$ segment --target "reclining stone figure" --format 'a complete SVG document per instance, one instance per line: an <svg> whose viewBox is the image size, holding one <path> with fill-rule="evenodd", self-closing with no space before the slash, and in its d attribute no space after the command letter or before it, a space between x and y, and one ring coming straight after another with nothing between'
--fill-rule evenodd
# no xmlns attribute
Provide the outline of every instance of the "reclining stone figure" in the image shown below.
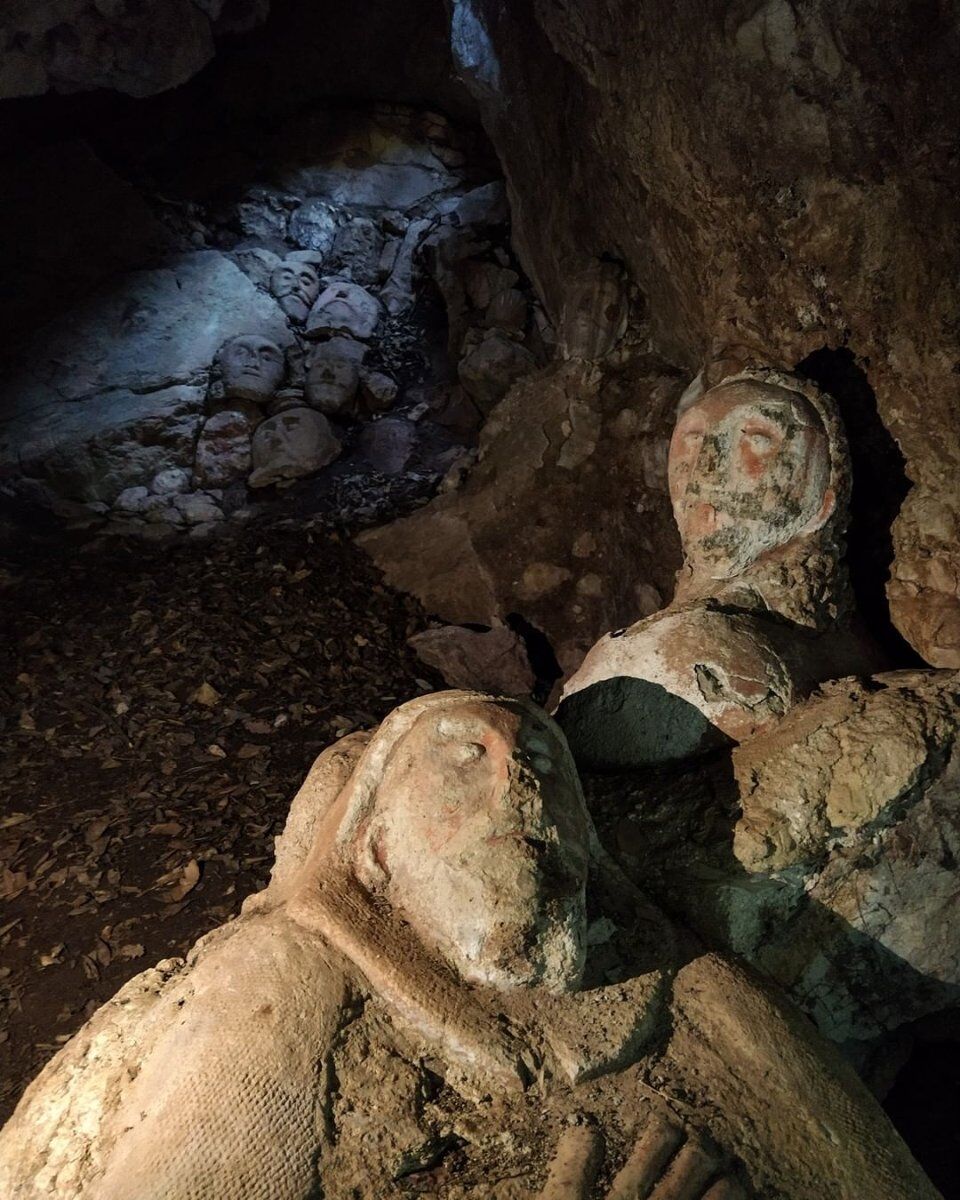
<svg viewBox="0 0 960 1200"><path fill-rule="evenodd" d="M936 1193L858 1079L795 1011L733 964L698 950L631 887L599 846L564 739L551 720L530 703L454 691L417 699L397 709L373 735L353 735L321 755L292 806L268 888L248 900L240 917L202 939L185 960L167 960L131 981L80 1030L30 1086L0 1138L0 1196L15 1200L291 1200L387 1197L417 1181L419 1193L440 1197L562 1200L766 1196L797 1200L933 1200Z"/></svg>
<svg viewBox="0 0 960 1200"><path fill-rule="evenodd" d="M851 469L846 442L834 402L810 383L772 370L749 370L729 378L695 399L679 417L670 446L668 471L671 499L685 554L675 598L667 609L598 641L565 688L558 715L578 762L599 768L630 767L680 758L715 745L740 741L775 724L791 706L824 680L881 667L870 646L851 629L852 604L843 556Z"/></svg>

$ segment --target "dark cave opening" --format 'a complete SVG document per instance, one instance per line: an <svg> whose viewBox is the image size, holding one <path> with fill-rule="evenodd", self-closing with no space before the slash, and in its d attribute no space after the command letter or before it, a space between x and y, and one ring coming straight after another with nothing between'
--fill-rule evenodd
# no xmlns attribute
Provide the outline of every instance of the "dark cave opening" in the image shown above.
<svg viewBox="0 0 960 1200"><path fill-rule="evenodd" d="M906 463L898 445L884 425L878 411L876 398L865 370L848 347L823 347L803 359L796 367L797 373L810 379L837 401L846 431L852 464L853 482L847 538L847 561L859 617L866 629L894 667L920 667L924 662L892 624L885 587L894 557L891 528L912 485L906 474Z"/></svg>
<svg viewBox="0 0 960 1200"><path fill-rule="evenodd" d="M960 1040L918 1040L884 1100L884 1108L902 1137L946 1200L960 1200L960 1141L956 1133L960 1114Z"/></svg>

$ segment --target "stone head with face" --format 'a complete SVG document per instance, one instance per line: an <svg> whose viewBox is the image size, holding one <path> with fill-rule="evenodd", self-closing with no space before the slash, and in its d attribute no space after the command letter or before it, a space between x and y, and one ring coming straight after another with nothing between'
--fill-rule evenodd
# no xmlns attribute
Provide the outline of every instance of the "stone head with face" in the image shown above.
<svg viewBox="0 0 960 1200"><path fill-rule="evenodd" d="M808 396L783 385L785 376L774 382L742 375L710 389L682 413L674 431L669 454L670 495L688 567L694 576L720 580L733 579L766 554L822 529L836 510L838 460L842 455L835 421Z"/></svg>
<svg viewBox="0 0 960 1200"><path fill-rule="evenodd" d="M247 400L259 404L268 402L277 390L283 378L285 361L283 351L274 341L255 335L245 335L231 339L221 349L218 356L225 397Z"/></svg>
<svg viewBox="0 0 960 1200"><path fill-rule="evenodd" d="M379 300L364 288L347 280L332 280L319 296L309 315L306 332L308 336L325 336L338 333L345 333L355 338L365 340L371 337L379 322L381 311Z"/></svg>
<svg viewBox="0 0 960 1200"><path fill-rule="evenodd" d="M353 815L343 824L357 877L407 921L425 947L440 954L465 980L505 989L536 985L558 993L579 987L585 959L585 901L591 826L569 751L557 726L531 703L493 699L473 692L448 692L414 701L395 711L374 738L349 788Z"/></svg>
<svg viewBox="0 0 960 1200"><path fill-rule="evenodd" d="M288 258L279 264L272 273L270 283L271 289L285 315L298 322L304 322L320 291L320 279L316 268L307 262Z"/></svg>
<svg viewBox="0 0 960 1200"><path fill-rule="evenodd" d="M308 361L305 385L306 398L311 405L327 415L340 415L350 411L357 394L359 383L359 368L355 361L335 353L325 353L322 346Z"/></svg>

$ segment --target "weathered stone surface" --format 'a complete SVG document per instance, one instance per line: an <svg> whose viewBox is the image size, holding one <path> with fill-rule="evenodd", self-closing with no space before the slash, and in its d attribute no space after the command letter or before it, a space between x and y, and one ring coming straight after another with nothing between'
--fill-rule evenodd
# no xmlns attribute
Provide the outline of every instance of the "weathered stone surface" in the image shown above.
<svg viewBox="0 0 960 1200"><path fill-rule="evenodd" d="M755 371L734 376L692 400L690 389L673 433L668 460L669 490L685 556L675 598L664 611L602 637L565 687L558 716L579 762L602 768L636 767L697 752L730 738L739 742L773 726L793 704L826 679L876 667L877 660L849 629L851 598L844 556L851 468L847 444L834 402L810 383L772 371Z"/></svg>
<svg viewBox="0 0 960 1200"><path fill-rule="evenodd" d="M331 270L364 286L369 286L378 283L380 260L384 245L384 237L377 223L369 217L356 217L338 231L331 248L329 264Z"/></svg>
<svg viewBox="0 0 960 1200"><path fill-rule="evenodd" d="M202 420L204 392L196 387L170 387L146 395L116 390L85 404L65 405L59 394L36 387L23 395L37 403L18 420L0 427L0 459L8 470L47 481L62 496L79 500L111 502L124 488L144 483L166 468L189 466Z"/></svg>
<svg viewBox="0 0 960 1200"><path fill-rule="evenodd" d="M463 388L484 412L489 412L518 380L535 369L537 360L525 347L498 330L493 330L474 348L470 349L458 365L458 375Z"/></svg>
<svg viewBox="0 0 960 1200"><path fill-rule="evenodd" d="M247 476L251 465L251 442L254 426L248 416L236 410L224 410L214 415L204 422L197 445L194 468L194 483L201 488L221 487Z"/></svg>
<svg viewBox="0 0 960 1200"><path fill-rule="evenodd" d="M834 685L827 697L801 706L773 733L738 748L733 759L743 812L734 830L733 854L749 878L747 888L735 882L720 897L731 945L790 989L827 1035L838 1041L867 1040L925 1015L955 1005L960 997L960 934L955 917L960 898L960 761L954 749L960 729L960 674L907 672L878 677L874 685Z"/></svg>
<svg viewBox="0 0 960 1200"><path fill-rule="evenodd" d="M693 375L707 363L709 383L750 359L790 370L821 347L850 347L876 394L881 417L903 451L912 487L893 529L895 556L890 594L894 622L932 665L956 665L960 638L960 553L955 533L960 506L956 362L960 360L960 243L952 228L960 165L951 148L960 113L954 65L960 55L960 23L952 8L929 13L906 7L770 0L758 5L648 3L639 22L633 0L603 0L585 7L535 2L503 8L491 0L462 3L486 39L498 84L486 86L476 73L475 48L464 50L471 84L507 174L513 205L515 246L556 324L580 272L603 257L621 260L646 297L657 350ZM951 80L931 98L922 82L932 77ZM886 49L891 43L901 48L894 66Z"/></svg>
<svg viewBox="0 0 960 1200"><path fill-rule="evenodd" d="M334 242L338 226L335 209L325 201L317 198L311 198L304 202L294 213L290 223L290 236L302 249L316 251L325 258L329 253Z"/></svg>
<svg viewBox="0 0 960 1200"><path fill-rule="evenodd" d="M185 82L213 56L212 13L190 0L173 0L141 6L85 0L62 0L57 4L19 4L5 6L0 27L0 41L11 49L4 54L0 80L0 97L35 95L50 90L68 92L109 86L136 96L147 96Z"/></svg>
<svg viewBox="0 0 960 1200"><path fill-rule="evenodd" d="M347 280L338 279L330 282L319 296L309 314L306 325L306 336L313 338L335 335L345 335L355 339L368 340L373 336L381 317L381 306L376 297L362 287Z"/></svg>
<svg viewBox="0 0 960 1200"><path fill-rule="evenodd" d="M449 169L437 156L431 144L420 137L406 113L386 112L357 116L352 122L339 121L336 138L329 138L330 120L322 114L308 115L289 127L282 140L283 159L291 165L279 172L282 183L292 191L318 197L335 206L406 210L434 195L450 191L463 176Z"/></svg>
<svg viewBox="0 0 960 1200"><path fill-rule="evenodd" d="M573 671L599 633L625 625L640 612L651 612L672 593L674 572L679 563L678 544L666 494L666 458L674 408L683 383L674 376L640 363L619 376L568 364L523 380L493 412L482 432L480 460L460 489L443 495L416 514L359 537L393 586L415 593L429 611L455 623L504 624L508 614L518 613L549 636L563 671Z"/></svg>
<svg viewBox="0 0 960 1200"><path fill-rule="evenodd" d="M671 924L629 885L600 847L568 751L557 728L530 701L498 699L476 692L443 692L402 705L371 735L354 736L321 756L294 801L269 887L248 899L240 917L205 936L185 959L167 959L135 978L89 1020L32 1083L0 1137L0 1189L19 1200L158 1194L289 1200L308 1195L374 1200L400 1164L434 1161L439 1130L470 1129L437 1189L438 1198L489 1200L491 1181L508 1183L502 1195L554 1200L574 1194L563 1182L579 1178L585 1196L602 1166L624 1183L655 1184L657 1193L704 1200L742 1195L739 1178L757 1195L809 1200L827 1179L834 1200L934 1200L937 1195L875 1101L839 1056L781 996L720 956L681 949ZM324 1135L329 1111L343 1115L335 1142ZM534 1047L540 1064L538 1087L526 1087ZM425 1081L443 1079L428 1107L422 1103Z"/></svg>
<svg viewBox="0 0 960 1200"><path fill-rule="evenodd" d="M390 476L402 473L408 466L416 450L418 439L416 425L410 421L397 417L386 417L365 424L358 440L358 448L364 459L380 473Z"/></svg>
<svg viewBox="0 0 960 1200"><path fill-rule="evenodd" d="M536 681L524 644L514 632L505 628L478 631L451 625L418 633L409 639L409 644L423 662L438 670L449 687L478 689L498 694L530 696Z"/></svg>
<svg viewBox="0 0 960 1200"><path fill-rule="evenodd" d="M292 339L286 322L274 300L260 292L231 261L218 252L206 251L179 257L170 266L151 271L136 271L102 288L78 309L40 330L28 352L28 373L57 390L64 399L80 400L108 389L128 389L140 392L194 382L208 371L220 347L235 335L255 333L286 347Z"/></svg>
<svg viewBox="0 0 960 1200"><path fill-rule="evenodd" d="M399 387L395 380L382 372L377 371L361 370L360 375L361 396L365 408L371 413L380 413L390 409L398 395Z"/></svg>
<svg viewBox="0 0 960 1200"><path fill-rule="evenodd" d="M248 484L254 488L267 486L288 479L294 479L313 473L334 460L340 454L341 446L323 415L310 409L302 408L287 410L264 421L256 430L252 444L252 469Z"/></svg>

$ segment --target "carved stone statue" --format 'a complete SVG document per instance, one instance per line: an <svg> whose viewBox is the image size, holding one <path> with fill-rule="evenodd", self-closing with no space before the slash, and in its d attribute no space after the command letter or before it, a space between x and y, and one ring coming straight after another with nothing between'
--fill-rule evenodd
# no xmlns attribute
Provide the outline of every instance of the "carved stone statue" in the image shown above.
<svg viewBox="0 0 960 1200"><path fill-rule="evenodd" d="M360 381L359 366L355 360L345 357L337 349L328 349L331 343L323 343L308 357L305 384L306 398L311 405L327 415L341 415L351 413L354 409Z"/></svg>
<svg viewBox="0 0 960 1200"><path fill-rule="evenodd" d="M310 263L288 257L278 264L271 274L270 287L280 306L287 316L300 323L305 322L310 310L320 293L320 277L315 267Z"/></svg>
<svg viewBox="0 0 960 1200"><path fill-rule="evenodd" d="M565 689L559 715L578 760L601 766L630 766L679 757L728 739L738 741L770 726L821 681L879 665L865 644L849 630L851 599L842 555L851 470L845 439L834 402L809 383L777 372L754 370L730 378L694 399L678 419L669 453L669 487L685 555L675 598L667 609L597 642Z"/></svg>
<svg viewBox="0 0 960 1200"><path fill-rule="evenodd" d="M280 385L284 372L284 353L280 347L268 339L253 335L243 335L230 340L219 350L218 359L225 398L245 400L260 405L266 404L272 397Z"/></svg>
<svg viewBox="0 0 960 1200"><path fill-rule="evenodd" d="M376 330L381 314L381 304L372 294L362 287L347 280L334 280L324 290L317 299L308 317L305 332L308 337L324 337L343 333L361 340L369 339Z"/></svg>
<svg viewBox="0 0 960 1200"><path fill-rule="evenodd" d="M145 1200L308 1200L378 1200L411 1188L447 1200L586 1200L590 1197L723 1198L934 1200L934 1191L873 1099L839 1058L793 1010L740 969L685 942L616 870L598 844L563 736L533 704L455 691L422 698L398 708L374 735L353 735L321 755L291 808L268 889L247 901L241 917L201 939L185 961L169 959L131 981L84 1026L30 1086L0 1138L0 1194L19 1200Z"/></svg>

